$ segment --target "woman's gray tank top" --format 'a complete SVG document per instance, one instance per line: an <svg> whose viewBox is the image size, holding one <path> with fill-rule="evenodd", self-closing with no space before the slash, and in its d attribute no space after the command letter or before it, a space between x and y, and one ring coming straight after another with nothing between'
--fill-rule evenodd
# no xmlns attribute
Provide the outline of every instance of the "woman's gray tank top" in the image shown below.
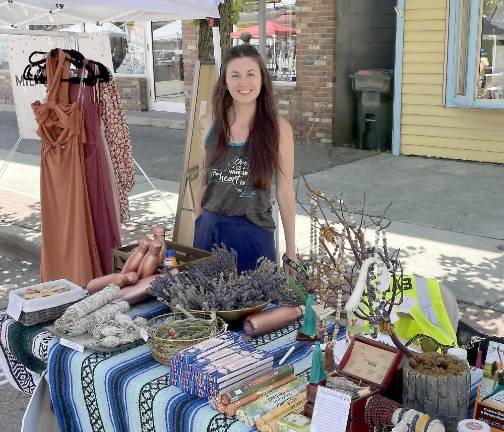
<svg viewBox="0 0 504 432"><path fill-rule="evenodd" d="M207 167L206 172L206 189L202 201L202 208L226 216L243 216L253 223L270 231L275 230L275 224L272 216L271 189L264 190L252 188L249 159L245 154L246 143L229 143L228 151L217 164ZM212 151L212 147L215 143L212 123L205 139L205 144L207 151Z"/></svg>

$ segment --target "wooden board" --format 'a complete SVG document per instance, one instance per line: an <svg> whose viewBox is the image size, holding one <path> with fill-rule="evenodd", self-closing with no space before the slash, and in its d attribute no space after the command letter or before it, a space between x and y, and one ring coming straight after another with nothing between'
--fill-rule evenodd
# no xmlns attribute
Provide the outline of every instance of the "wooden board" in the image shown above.
<svg viewBox="0 0 504 432"><path fill-rule="evenodd" d="M200 134L200 128L199 121L203 116L211 111L212 101L212 93L216 78L216 71L214 63L209 63L196 62L193 81L191 107L187 130L186 142L180 183L179 196L173 234L173 241L179 244L187 246L192 246L194 233L195 209L194 202L194 193L197 186L199 171L199 162L201 157Z"/></svg>

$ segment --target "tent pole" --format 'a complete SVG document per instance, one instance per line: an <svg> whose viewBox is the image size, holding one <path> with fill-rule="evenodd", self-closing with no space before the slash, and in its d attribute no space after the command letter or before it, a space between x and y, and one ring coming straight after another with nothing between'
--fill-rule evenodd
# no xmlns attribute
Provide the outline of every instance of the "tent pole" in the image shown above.
<svg viewBox="0 0 504 432"><path fill-rule="evenodd" d="M266 0L259 0L259 51L264 61L266 62Z"/></svg>
<svg viewBox="0 0 504 432"><path fill-rule="evenodd" d="M145 178L151 187L159 196L164 203L172 214L175 216L176 212L174 212L172 208L162 194L160 190L159 191L148 176L143 169L135 159L133 159L134 163L141 173Z"/></svg>
<svg viewBox="0 0 504 432"><path fill-rule="evenodd" d="M5 160L0 169L0 181L7 169L11 161L21 142L21 137L19 137L17 141L9 153L6 160Z"/></svg>

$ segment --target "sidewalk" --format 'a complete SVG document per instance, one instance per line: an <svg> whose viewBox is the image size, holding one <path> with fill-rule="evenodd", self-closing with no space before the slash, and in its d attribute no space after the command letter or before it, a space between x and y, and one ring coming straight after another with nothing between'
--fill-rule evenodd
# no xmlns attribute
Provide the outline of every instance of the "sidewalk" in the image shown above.
<svg viewBox="0 0 504 432"><path fill-rule="evenodd" d="M456 294L461 312L461 317L478 325L487 332L504 335L504 234L502 228L504 217L504 170L502 166L410 157L395 158L385 153L307 175L308 184L330 194L342 197L357 209L366 192L366 208L369 213L380 214L390 201L394 202L388 214L393 222L388 232L389 246L400 249L405 271L438 279ZM38 157L18 153L0 183L0 237L2 244L9 244L36 261L39 248L40 228L38 180L39 176ZM137 175L137 182L130 195L131 221L123 227L123 244L130 244L147 235L153 225L161 224L172 230L177 205L179 184L173 181L153 179L169 206L153 191L143 177ZM296 243L299 253L309 252L309 219L298 205L296 220ZM298 190L299 201L305 201L304 185L300 184ZM8 152L0 150L0 165ZM284 250L282 232L280 238L280 250ZM370 231L369 240L374 237Z"/></svg>
<svg viewBox="0 0 504 432"><path fill-rule="evenodd" d="M182 113L172 113L156 111L127 111L126 114L128 124L133 125L148 126L173 129L184 130L186 121L186 115ZM15 112L15 104L0 103L0 112Z"/></svg>

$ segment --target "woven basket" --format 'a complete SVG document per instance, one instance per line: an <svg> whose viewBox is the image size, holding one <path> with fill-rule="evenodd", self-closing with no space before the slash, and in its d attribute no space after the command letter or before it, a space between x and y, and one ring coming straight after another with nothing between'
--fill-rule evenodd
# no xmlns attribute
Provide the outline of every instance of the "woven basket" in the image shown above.
<svg viewBox="0 0 504 432"><path fill-rule="evenodd" d="M169 320L178 320L187 318L183 313L170 313L155 317L148 321L147 328L148 335L149 337L147 342L152 352L154 359L163 364L171 364L171 359L174 354L179 351L222 333L226 330L226 324L221 318L217 317L217 329L214 335L208 337L186 340L182 340L172 339L156 336L156 330L159 326L164 324ZM200 311L191 313L197 318L202 318L210 320L211 316L211 312Z"/></svg>
<svg viewBox="0 0 504 432"><path fill-rule="evenodd" d="M37 311L27 312L21 312L18 321L25 326L29 326L55 320L61 317L68 307L77 302L69 303L54 307Z"/></svg>

